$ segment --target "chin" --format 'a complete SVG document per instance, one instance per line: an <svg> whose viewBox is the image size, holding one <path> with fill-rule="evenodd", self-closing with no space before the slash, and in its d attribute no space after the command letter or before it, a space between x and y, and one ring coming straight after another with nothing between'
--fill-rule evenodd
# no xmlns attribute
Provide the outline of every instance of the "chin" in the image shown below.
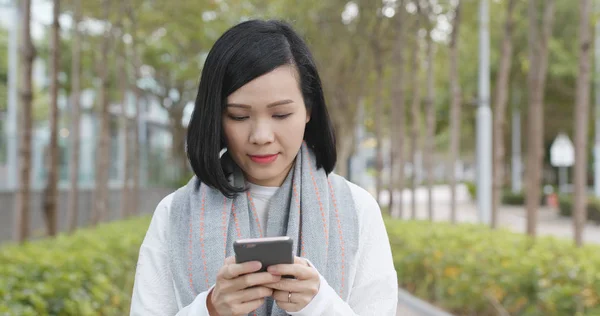
<svg viewBox="0 0 600 316"><path fill-rule="evenodd" d="M247 172L247 174L255 182L255 184L267 186L280 186L282 183L272 183L275 182L283 181L287 175L283 175L283 180L280 179L285 171L284 168L277 167L273 167L261 168L252 168L250 172Z"/></svg>

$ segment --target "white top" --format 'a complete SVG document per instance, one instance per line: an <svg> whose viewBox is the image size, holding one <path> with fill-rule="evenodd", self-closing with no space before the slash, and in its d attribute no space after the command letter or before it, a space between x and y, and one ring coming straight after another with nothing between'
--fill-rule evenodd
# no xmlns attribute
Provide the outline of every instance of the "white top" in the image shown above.
<svg viewBox="0 0 600 316"><path fill-rule="evenodd" d="M247 183L249 187L249 191L256 211L258 215L260 226L263 231L263 235L267 231L268 215L268 208L270 200L279 188L280 187L270 187L255 185L257 184Z"/></svg>
<svg viewBox="0 0 600 316"><path fill-rule="evenodd" d="M328 285L324 277L320 277L321 285L318 293L308 305L300 311L287 313L293 316L350 316L354 315L367 316L395 316L398 300L397 274L394 268L390 245L379 206L372 196L365 190L352 183L348 182L356 205L359 218L359 245L355 260L350 267L350 290L348 303L341 299L332 287ZM140 249L131 305L130 316L210 316L205 303L210 290L200 293L192 303L187 306L182 306L178 291L174 284L169 266L167 243L170 207L173 193L163 199L157 207L146 235ZM278 188L251 185L251 191L262 225L266 220L269 199Z"/></svg>

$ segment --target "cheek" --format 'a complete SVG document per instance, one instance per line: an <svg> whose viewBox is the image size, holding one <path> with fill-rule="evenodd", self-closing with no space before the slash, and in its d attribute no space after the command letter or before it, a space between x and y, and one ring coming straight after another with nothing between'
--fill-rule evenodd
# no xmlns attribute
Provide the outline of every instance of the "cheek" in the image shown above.
<svg viewBox="0 0 600 316"><path fill-rule="evenodd" d="M226 146L231 149L231 148L235 148L239 146L240 140L243 136L242 130L238 127L236 127L232 124L229 124L225 122L224 121L223 126L224 137L226 141Z"/></svg>
<svg viewBox="0 0 600 316"><path fill-rule="evenodd" d="M285 146L289 148L294 147L299 147L301 144L304 137L304 133L306 125L304 118L299 119L291 121L286 123L281 126L280 136L281 142L283 142Z"/></svg>

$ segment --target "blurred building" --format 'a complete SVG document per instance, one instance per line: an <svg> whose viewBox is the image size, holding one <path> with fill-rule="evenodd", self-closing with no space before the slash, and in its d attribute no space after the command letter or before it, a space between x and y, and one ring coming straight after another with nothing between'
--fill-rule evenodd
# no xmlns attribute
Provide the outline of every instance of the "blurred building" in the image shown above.
<svg viewBox="0 0 600 316"><path fill-rule="evenodd" d="M147 185L159 185L173 181L176 176L174 169L169 167L172 140L168 127L168 113L163 109L155 98L144 97L140 100L142 112L138 121L134 121L135 106L133 93L129 91L126 103L126 110L130 118L130 127L133 131L134 123L139 126L140 156L134 164L140 168L141 183ZM88 89L81 92L81 112L80 130L81 136L79 181L82 188L93 188L96 162L100 120L97 112L93 110L94 104L98 99L96 90ZM46 178L46 170L45 165L50 138L49 121L35 121L32 136L32 164L31 177L32 189L40 190L45 186ZM124 154L124 130L120 127L121 105L113 102L110 106L111 124L111 151L109 185L113 187L121 186L123 182ZM59 132L60 160L59 187L65 188L69 186L69 163L72 138L70 116L72 105L72 99L62 94L59 98L58 103L60 110ZM3 133L0 150L0 190L13 190L8 183L8 172L16 172L16 166L9 166L7 157L12 154L18 157L18 153L9 153L6 145L9 137L17 138L17 135L10 135ZM34 85L39 89L44 89L49 84L47 68L42 60L36 60L34 67ZM0 125L6 125L7 115L1 115L0 120ZM147 170L154 170L150 174Z"/></svg>

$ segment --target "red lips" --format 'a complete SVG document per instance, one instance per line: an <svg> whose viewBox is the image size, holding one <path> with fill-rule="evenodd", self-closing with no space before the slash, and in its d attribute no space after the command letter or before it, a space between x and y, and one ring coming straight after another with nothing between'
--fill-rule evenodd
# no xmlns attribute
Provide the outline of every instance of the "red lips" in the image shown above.
<svg viewBox="0 0 600 316"><path fill-rule="evenodd" d="M274 162L277 158L279 154L273 154L271 155L249 155L250 158L253 162L261 164L268 164Z"/></svg>

